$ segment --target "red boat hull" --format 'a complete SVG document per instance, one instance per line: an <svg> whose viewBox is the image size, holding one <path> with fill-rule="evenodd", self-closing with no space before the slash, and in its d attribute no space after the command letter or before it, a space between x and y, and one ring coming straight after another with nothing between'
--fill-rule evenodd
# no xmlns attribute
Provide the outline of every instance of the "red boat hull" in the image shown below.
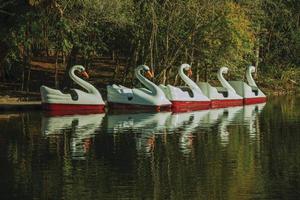
<svg viewBox="0 0 300 200"><path fill-rule="evenodd" d="M78 114L84 114L101 113L105 111L105 105L92 105L74 104L59 104L43 103L42 105L43 109L49 112L49 114L54 115L59 115Z"/></svg>
<svg viewBox="0 0 300 200"><path fill-rule="evenodd" d="M109 109L110 108L122 110L140 110L157 111L167 111L171 109L171 105L166 105L156 106L148 105L132 104L128 104L118 103L108 102Z"/></svg>
<svg viewBox="0 0 300 200"><path fill-rule="evenodd" d="M267 98L265 97L258 97L254 98L245 98L244 100L244 104L248 105L251 104L263 103L266 102Z"/></svg>
<svg viewBox="0 0 300 200"><path fill-rule="evenodd" d="M172 110L176 112L193 111L198 110L202 110L209 109L211 105L211 101L171 101L172 103Z"/></svg>
<svg viewBox="0 0 300 200"><path fill-rule="evenodd" d="M211 103L211 108L222 108L235 106L239 106L243 105L243 99L224 99L222 100L212 100Z"/></svg>

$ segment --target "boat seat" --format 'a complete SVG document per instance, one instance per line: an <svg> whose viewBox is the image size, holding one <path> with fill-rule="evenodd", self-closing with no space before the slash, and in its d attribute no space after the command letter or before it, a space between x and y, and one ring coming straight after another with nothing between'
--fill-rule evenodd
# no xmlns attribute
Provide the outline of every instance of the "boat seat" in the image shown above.
<svg viewBox="0 0 300 200"><path fill-rule="evenodd" d="M71 98L73 99L71 100L77 101L78 100L78 96L77 92L73 89L68 88L64 88L62 91L62 93L66 94L70 94Z"/></svg>
<svg viewBox="0 0 300 200"><path fill-rule="evenodd" d="M117 90L122 94L128 97L127 98L130 102L133 98L133 94L132 89L125 87L121 85L117 85L113 84L112 87Z"/></svg>
<svg viewBox="0 0 300 200"><path fill-rule="evenodd" d="M257 96L259 92L258 88L254 86L250 86L252 90L252 91L255 95L256 96Z"/></svg>
<svg viewBox="0 0 300 200"><path fill-rule="evenodd" d="M120 91L120 93L129 94L127 93L132 93L132 89L125 87L121 85L117 85L113 84L112 87L115 89Z"/></svg>
<svg viewBox="0 0 300 200"><path fill-rule="evenodd" d="M224 96L222 97L226 97L224 98L228 97L228 90L226 88L222 87L216 87L216 88L219 94L220 93Z"/></svg>
<svg viewBox="0 0 300 200"><path fill-rule="evenodd" d="M192 89L186 86L182 86L180 87L179 87L182 91L187 92L190 97L193 98L194 96L194 94L192 90L190 90Z"/></svg>
<svg viewBox="0 0 300 200"><path fill-rule="evenodd" d="M132 89L128 88L122 88L120 89L121 93L127 94L131 94L132 95L133 94Z"/></svg>
<svg viewBox="0 0 300 200"><path fill-rule="evenodd" d="M115 89L120 89L120 86L113 84L111 87Z"/></svg>
<svg viewBox="0 0 300 200"><path fill-rule="evenodd" d="M121 86L120 91L120 92L126 96L127 96L127 98L130 102L133 98L133 94L132 89Z"/></svg>

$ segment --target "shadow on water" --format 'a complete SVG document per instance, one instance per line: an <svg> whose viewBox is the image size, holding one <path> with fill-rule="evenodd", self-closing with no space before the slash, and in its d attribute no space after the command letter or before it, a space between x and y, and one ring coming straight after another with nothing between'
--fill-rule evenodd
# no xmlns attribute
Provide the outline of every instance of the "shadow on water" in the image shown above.
<svg viewBox="0 0 300 200"><path fill-rule="evenodd" d="M300 161L300 136L297 131L300 127L300 109L299 98L291 97L272 98L268 103L238 107L179 113L164 112L158 113L119 113L59 116L51 116L38 112L0 114L0 187L0 199L188 199L299 199Z"/></svg>

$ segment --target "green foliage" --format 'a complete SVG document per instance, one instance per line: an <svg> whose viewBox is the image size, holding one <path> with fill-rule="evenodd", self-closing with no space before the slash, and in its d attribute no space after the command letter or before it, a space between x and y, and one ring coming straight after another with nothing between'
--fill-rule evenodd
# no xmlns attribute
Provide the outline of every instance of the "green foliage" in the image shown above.
<svg viewBox="0 0 300 200"><path fill-rule="evenodd" d="M23 2L15 0L6 1L0 0L0 13L1 35L0 44L5 42L8 47L7 56L1 57L0 63L9 60L16 60L25 62L24 57L27 50L30 57L43 51L60 52L69 57L73 48L77 48L80 55L87 59L94 56L109 55L113 52L128 59L132 68L141 63L145 63L155 70L158 79L164 81L161 74L165 73L169 81L175 79L177 66L181 63L190 62L202 77L210 78L211 72L224 65L230 66L232 76L243 77L245 65L256 64L264 74L272 74L280 78L287 68L298 69L300 65L300 2L296 0L285 1L277 0L252 0L226 1L216 0L212 1L204 0L86 0L31 0Z"/></svg>

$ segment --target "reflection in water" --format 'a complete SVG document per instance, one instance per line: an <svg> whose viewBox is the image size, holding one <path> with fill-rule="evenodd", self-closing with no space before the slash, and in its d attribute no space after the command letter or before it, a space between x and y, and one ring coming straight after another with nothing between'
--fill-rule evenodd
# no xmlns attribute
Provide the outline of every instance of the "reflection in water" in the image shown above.
<svg viewBox="0 0 300 200"><path fill-rule="evenodd" d="M266 104L267 103L260 103L262 104L248 105L244 106L243 111L243 116L246 126L248 123L249 134L251 139L255 140L257 135L258 135L260 131L259 124L257 120L257 115L262 111Z"/></svg>
<svg viewBox="0 0 300 200"><path fill-rule="evenodd" d="M130 132L136 133L136 144L138 152L143 152L148 153L154 150L155 146L155 136L159 137L159 135L171 134L176 132L180 132L179 141L180 148L184 154L190 153L193 141L193 132L195 128L199 126L203 117L207 115L210 111L206 110L204 111L200 111L180 113L163 112L157 113L142 113L120 114L106 115L107 127L107 132L115 134L122 134ZM164 141L165 143L167 138L164 136Z"/></svg>
<svg viewBox="0 0 300 200"><path fill-rule="evenodd" d="M107 128L108 132L115 133L122 133L124 129L125 130L133 129L135 130L146 129L147 131L156 132L157 130L158 134L164 126L167 120L171 114L170 112L160 112L158 113L141 113L119 114L108 114L107 117Z"/></svg>
<svg viewBox="0 0 300 200"><path fill-rule="evenodd" d="M14 116L0 121L0 178L0 199L298 199L299 195L300 173L300 136L296 130L300 129L300 111L299 98L285 98L281 100L277 98L265 104L182 113L156 113L84 115L57 117L48 117L38 113L18 113Z"/></svg>
<svg viewBox="0 0 300 200"><path fill-rule="evenodd" d="M85 159L85 155L89 149L96 130L99 129L105 114L91 114L89 115L83 115L59 116L47 117L43 116L42 121L42 133L46 135L46 137L52 137L56 138L59 137L63 137L67 140L70 139L64 134L71 130L70 147L72 154L72 159ZM69 141L64 142L69 143Z"/></svg>
<svg viewBox="0 0 300 200"><path fill-rule="evenodd" d="M209 112L208 110L201 110L203 111L198 111L182 113L173 113L170 118L168 122L166 124L167 129L168 127L168 131L174 131L178 128L180 134L179 141L179 146L181 151L186 155L190 153L191 153L193 144L194 137L193 133L197 127L201 124L203 119Z"/></svg>
<svg viewBox="0 0 300 200"><path fill-rule="evenodd" d="M154 150L155 140L155 134L161 134L165 133L165 126L166 120L170 117L171 113L169 112L160 112L158 113L141 113L119 114L115 114L107 115L106 119L107 125L106 124L107 132L110 133L117 134L121 134L131 132L135 133L136 139L136 147L138 152L143 152L148 153Z"/></svg>
<svg viewBox="0 0 300 200"><path fill-rule="evenodd" d="M229 132L227 128L229 125L237 120L241 121L240 120L239 117L242 117L243 107L244 106L236 106L238 107L227 108L223 109L223 116L221 117L221 121L219 125L218 126L218 131L220 135L221 144L225 146L228 144L229 140Z"/></svg>

